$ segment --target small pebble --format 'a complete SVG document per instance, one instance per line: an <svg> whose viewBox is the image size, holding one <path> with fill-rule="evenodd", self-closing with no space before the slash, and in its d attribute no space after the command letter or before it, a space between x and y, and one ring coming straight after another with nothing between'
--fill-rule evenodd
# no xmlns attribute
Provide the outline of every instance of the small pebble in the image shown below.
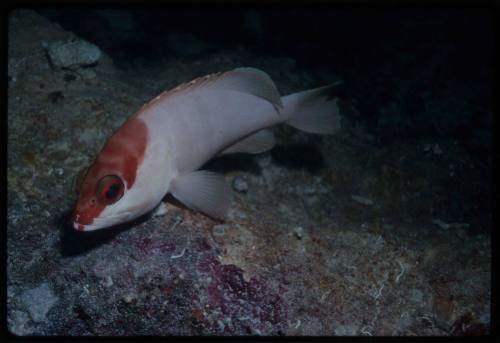
<svg viewBox="0 0 500 343"><path fill-rule="evenodd" d="M308 195L312 195L316 193L316 192L315 188L309 185L305 186L303 190L303 194Z"/></svg>
<svg viewBox="0 0 500 343"><path fill-rule="evenodd" d="M246 193L248 189L248 184L246 180L241 176L236 176L233 180L233 181L232 185L234 190L241 193Z"/></svg>
<svg viewBox="0 0 500 343"><path fill-rule="evenodd" d="M257 163L258 163L260 167L264 169L270 166L272 161L271 160L271 156L267 155L263 155L262 157L257 158Z"/></svg>
<svg viewBox="0 0 500 343"><path fill-rule="evenodd" d="M439 146L438 144L435 144L433 148L433 153L436 155L440 155L442 154L442 150Z"/></svg>
<svg viewBox="0 0 500 343"><path fill-rule="evenodd" d="M216 236L223 236L228 228L229 228L229 225L225 224L221 224L219 225L215 225L212 229L213 235Z"/></svg>
<svg viewBox="0 0 500 343"><path fill-rule="evenodd" d="M103 286L107 287L111 287L113 285L113 281L111 277L110 276L106 276L102 281Z"/></svg>
<svg viewBox="0 0 500 343"><path fill-rule="evenodd" d="M124 301L129 304L133 302L136 298L135 295L131 294L126 294L123 298Z"/></svg>
<svg viewBox="0 0 500 343"><path fill-rule="evenodd" d="M303 237L303 231L304 231L302 227L298 226L300 227L295 228L294 233L297 238L297 239L301 240Z"/></svg>
<svg viewBox="0 0 500 343"><path fill-rule="evenodd" d="M167 214L168 210L166 204L163 202L162 201L153 212L152 216L154 217L163 216L163 215Z"/></svg>
<svg viewBox="0 0 500 343"><path fill-rule="evenodd" d="M99 48L95 45L86 41L77 39L75 40L55 42L47 46L47 52L53 65L60 68L72 68L90 65L97 63L102 54Z"/></svg>

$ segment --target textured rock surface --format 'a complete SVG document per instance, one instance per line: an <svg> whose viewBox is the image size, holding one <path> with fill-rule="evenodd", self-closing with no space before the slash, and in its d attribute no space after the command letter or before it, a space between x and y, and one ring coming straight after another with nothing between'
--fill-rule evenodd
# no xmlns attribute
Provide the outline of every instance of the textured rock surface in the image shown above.
<svg viewBox="0 0 500 343"><path fill-rule="evenodd" d="M97 65L89 67L90 77L77 70L51 70L41 41L48 44L78 38L31 11L15 11L9 20L8 167L7 315L9 331L21 335L419 335L481 334L489 332L491 247L487 229L489 216L476 192L488 187L483 172L489 168L488 160L479 168L466 150L454 141L437 138L377 147L365 127L346 116L343 131L336 137L321 137L304 134L287 127L275 128L278 145L272 152L258 156L228 156L214 160L206 167L224 173L228 183L240 176L247 184L246 192L233 192L233 202L227 219L222 223L168 202L166 215L145 218L116 229L80 234L65 226L65 219L76 199L72 181L78 170L88 165L109 135L145 102L160 92L201 75L245 65L261 68L271 75L282 95L331 82L333 73L300 69L292 59L256 54L244 48L218 51L190 61L172 56L160 65L140 67L126 72L115 69L109 57L104 53ZM432 223L435 218L447 223L469 223L465 226L444 228ZM439 156L424 147L438 144L442 152Z"/></svg>
<svg viewBox="0 0 500 343"><path fill-rule="evenodd" d="M46 320L46 315L52 307L57 301L57 297L55 297L48 284L44 283L39 286L33 289L28 290L24 291L21 295L21 300L29 312L33 321L38 322L42 322Z"/></svg>

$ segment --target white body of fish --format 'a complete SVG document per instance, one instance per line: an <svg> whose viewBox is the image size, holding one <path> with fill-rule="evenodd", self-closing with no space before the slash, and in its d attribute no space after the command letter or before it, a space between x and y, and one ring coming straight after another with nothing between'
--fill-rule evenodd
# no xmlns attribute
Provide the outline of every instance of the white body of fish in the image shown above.
<svg viewBox="0 0 500 343"><path fill-rule="evenodd" d="M332 85L281 97L269 76L260 70L249 68L240 68L225 73L212 75L197 79L160 95L142 107L134 118L145 123L148 133L148 139L142 162L138 167L136 181L117 203L106 207L92 225L87 225L85 231L106 227L137 217L156 207L168 192L189 207L215 217L222 217L230 204L230 189L219 174L197 170L214 156L225 153L238 152L258 153L271 149L274 144L272 133L265 129L281 123L286 123L307 132L324 134L335 133L340 127L340 118L336 101L327 97Z"/></svg>

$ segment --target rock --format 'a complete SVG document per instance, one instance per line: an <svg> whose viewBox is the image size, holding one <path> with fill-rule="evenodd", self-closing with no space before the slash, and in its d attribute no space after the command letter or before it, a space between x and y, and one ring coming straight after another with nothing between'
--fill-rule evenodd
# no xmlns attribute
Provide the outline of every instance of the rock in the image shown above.
<svg viewBox="0 0 500 343"><path fill-rule="evenodd" d="M92 80L96 78L96 74L93 70L89 69L83 69L79 71L80 74L84 80Z"/></svg>
<svg viewBox="0 0 500 343"><path fill-rule="evenodd" d="M22 336L32 334L32 329L29 324L29 316L25 312L16 310L9 312L8 319L8 328L11 333Z"/></svg>
<svg viewBox="0 0 500 343"><path fill-rule="evenodd" d="M58 41L47 46L47 50L50 60L55 67L62 68L77 68L94 64L98 62L102 54L100 49L95 45L83 40L73 40L69 41Z"/></svg>
<svg viewBox="0 0 500 343"><path fill-rule="evenodd" d="M335 335L342 336L354 336L358 334L358 326L355 324L351 324L347 325L341 325L336 328L335 329Z"/></svg>
<svg viewBox="0 0 500 343"><path fill-rule="evenodd" d="M450 325L454 322L455 314L455 303L452 296L448 294L437 294L433 299L432 308L437 321L443 325Z"/></svg>
<svg viewBox="0 0 500 343"><path fill-rule="evenodd" d="M36 322L42 322L46 320L46 315L52 307L59 299L55 296L47 283L42 283L39 287L29 290L24 291L21 296L21 300L24 304L29 312L32 319Z"/></svg>
<svg viewBox="0 0 500 343"><path fill-rule="evenodd" d="M310 195L304 198L305 202L308 206L312 206L316 204L319 200L318 196Z"/></svg>
<svg viewBox="0 0 500 343"><path fill-rule="evenodd" d="M233 189L238 192L242 193L246 193L248 189L248 184L244 177L240 176L236 176L233 180L232 185Z"/></svg>
<svg viewBox="0 0 500 343"><path fill-rule="evenodd" d="M413 287L410 291L410 295L409 299L413 302L419 304L421 304L424 300L424 294L421 290L414 288Z"/></svg>

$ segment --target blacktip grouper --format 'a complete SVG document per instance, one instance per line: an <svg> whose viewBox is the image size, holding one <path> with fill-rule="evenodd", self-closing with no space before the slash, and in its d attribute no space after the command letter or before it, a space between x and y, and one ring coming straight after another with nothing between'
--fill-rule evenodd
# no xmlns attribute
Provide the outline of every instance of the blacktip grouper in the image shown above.
<svg viewBox="0 0 500 343"><path fill-rule="evenodd" d="M265 72L252 68L239 68L225 72L213 74L198 78L161 94L147 103L133 115L109 138L93 163L77 182L78 199L72 215L73 227L81 232L105 228L132 220L154 209L168 192L187 207L217 218L223 218L230 204L231 189L226 183L223 176L210 171L198 170L203 164L216 155L240 152L249 153L260 153L270 150L276 141L269 128L282 122L309 133L332 134L340 129L341 121L336 99L330 99L329 94L335 84L291 94L281 97L273 81Z"/></svg>

